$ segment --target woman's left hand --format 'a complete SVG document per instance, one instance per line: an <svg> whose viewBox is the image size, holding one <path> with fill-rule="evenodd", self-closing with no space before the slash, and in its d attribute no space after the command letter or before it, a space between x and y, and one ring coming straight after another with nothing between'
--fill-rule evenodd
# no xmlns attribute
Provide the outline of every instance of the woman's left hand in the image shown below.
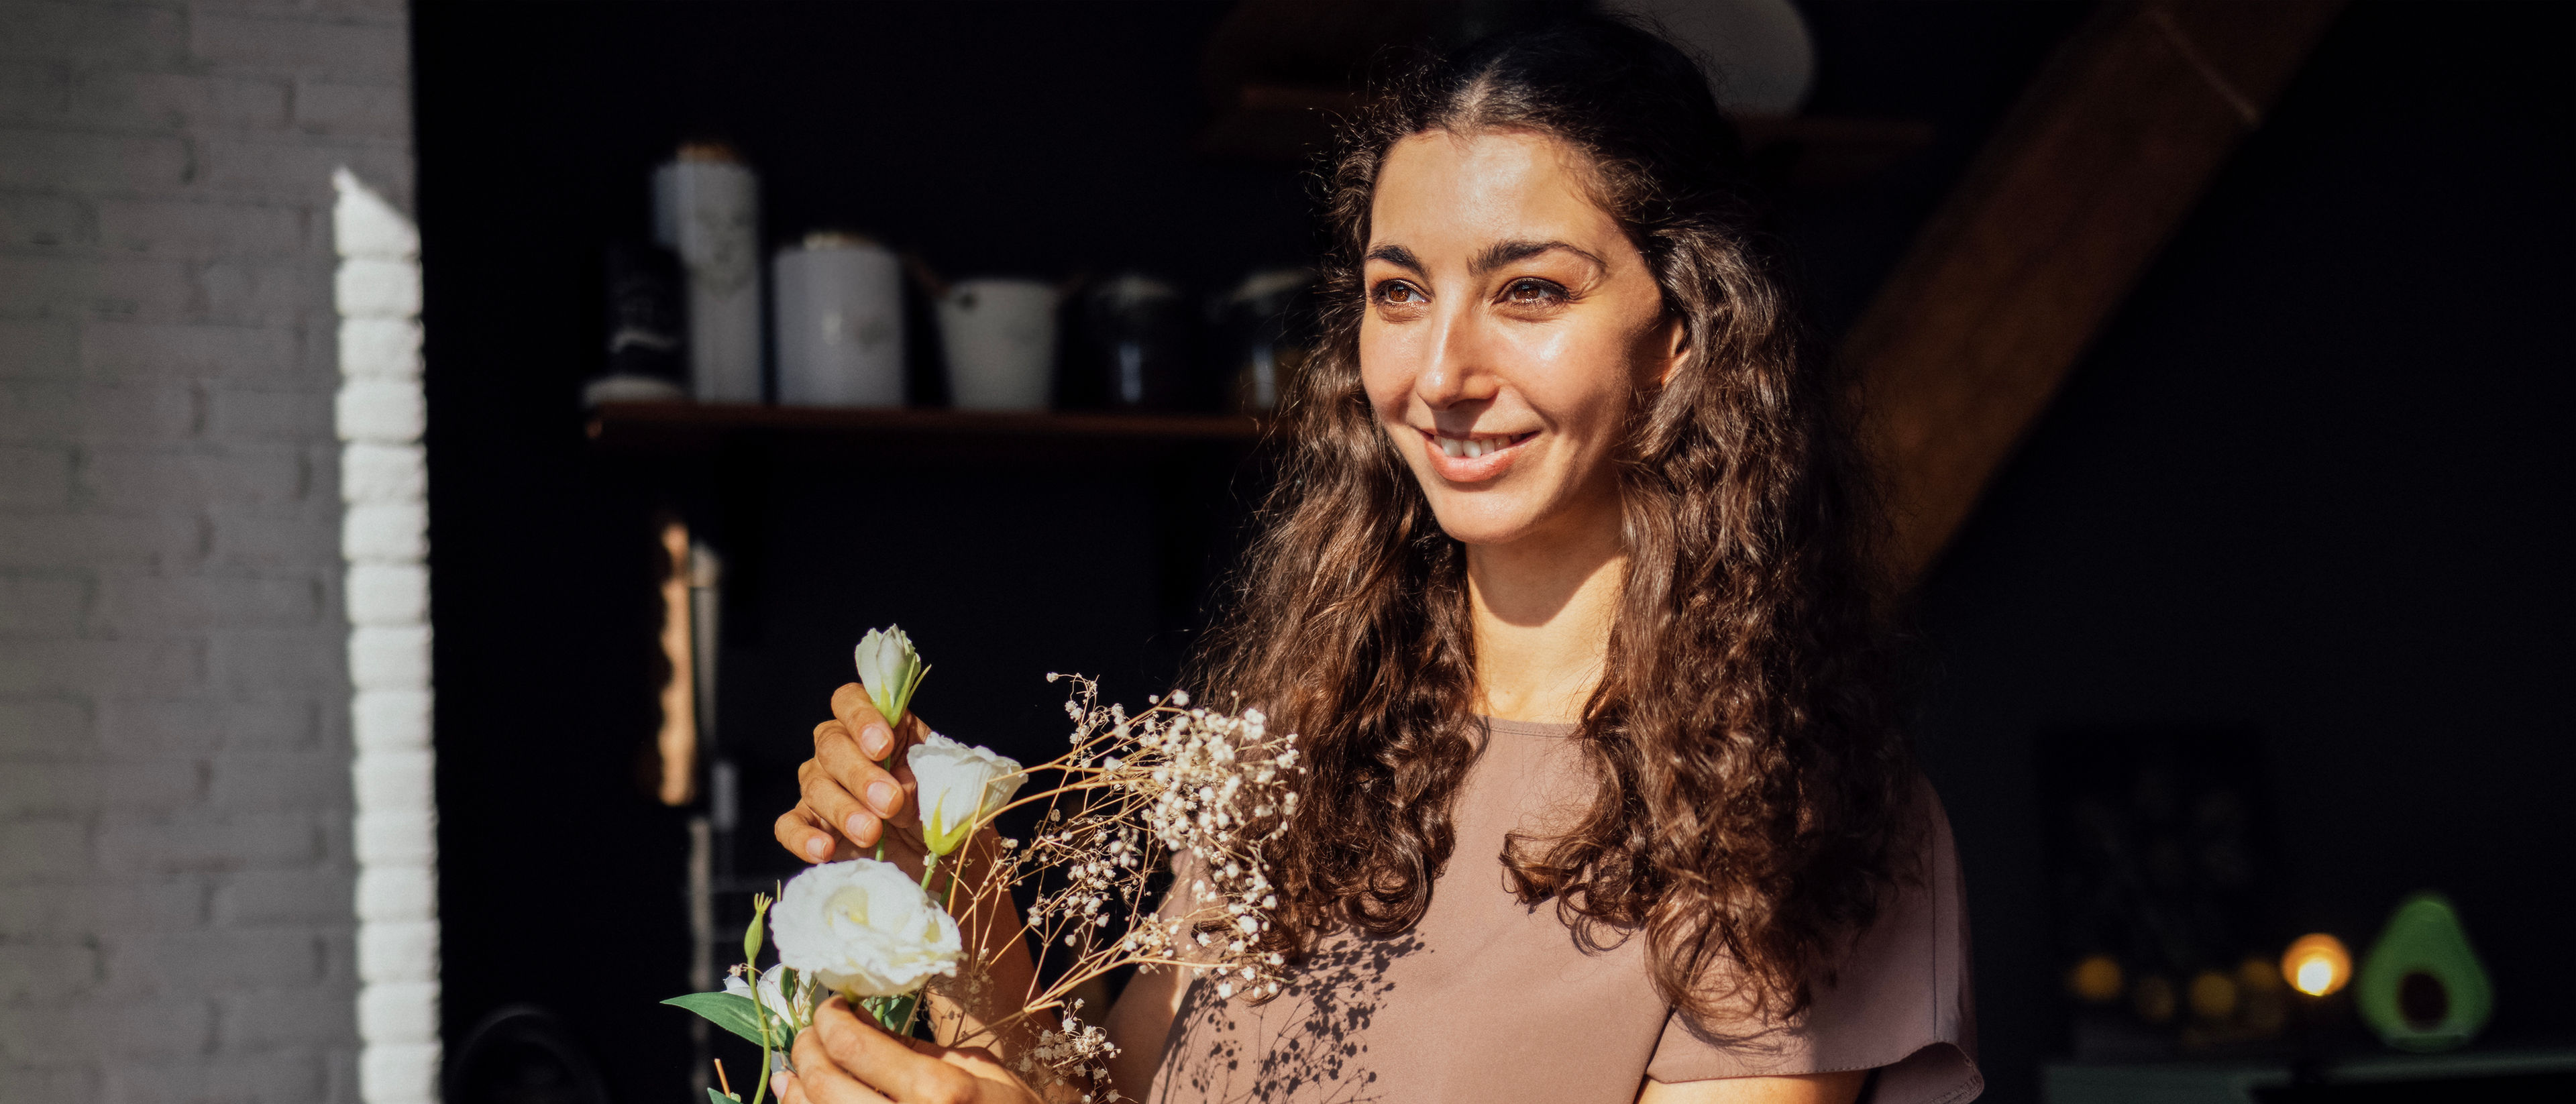
<svg viewBox="0 0 2576 1104"><path fill-rule="evenodd" d="M836 997L818 1008L812 1026L800 1035L793 1050L794 1073L781 1073L774 1081L782 1104L1041 1104L1045 1099L1014 1076L988 1051L981 1048L951 1048L924 1041L897 1038L855 1013Z"/></svg>

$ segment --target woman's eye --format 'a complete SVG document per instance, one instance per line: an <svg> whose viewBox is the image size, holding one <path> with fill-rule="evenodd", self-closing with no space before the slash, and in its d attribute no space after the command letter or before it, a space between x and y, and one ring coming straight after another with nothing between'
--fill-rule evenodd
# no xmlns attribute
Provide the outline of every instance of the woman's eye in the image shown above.
<svg viewBox="0 0 2576 1104"><path fill-rule="evenodd" d="M1551 282L1533 278L1525 278L1511 282L1505 289L1504 298L1507 303L1529 305L1540 305L1561 302L1565 297L1564 288Z"/></svg>
<svg viewBox="0 0 2576 1104"><path fill-rule="evenodd" d="M1408 305L1427 301L1418 288L1401 281L1389 281L1378 285L1378 298L1380 302L1395 305Z"/></svg>

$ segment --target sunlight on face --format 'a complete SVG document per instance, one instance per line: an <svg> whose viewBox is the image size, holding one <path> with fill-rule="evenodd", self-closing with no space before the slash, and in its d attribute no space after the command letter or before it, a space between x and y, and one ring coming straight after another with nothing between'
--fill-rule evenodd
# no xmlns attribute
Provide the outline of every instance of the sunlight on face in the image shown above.
<svg viewBox="0 0 2576 1104"><path fill-rule="evenodd" d="M1368 303L1358 338L1363 383L1379 421L1420 482L1445 532L1468 545L1509 545L1528 539L1557 540L1617 525L1617 495L1611 459L1633 393L1658 383L1677 360L1678 323L1665 318L1658 286L1618 224L1587 196L1577 155L1556 139L1522 132L1489 132L1466 136L1431 131L1397 142L1384 163L1373 199L1364 284Z"/></svg>

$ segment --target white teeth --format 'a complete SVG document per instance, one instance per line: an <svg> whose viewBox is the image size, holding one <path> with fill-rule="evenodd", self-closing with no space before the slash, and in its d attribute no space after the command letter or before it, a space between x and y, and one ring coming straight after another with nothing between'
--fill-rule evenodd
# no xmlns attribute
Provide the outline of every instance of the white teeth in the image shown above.
<svg viewBox="0 0 2576 1104"><path fill-rule="evenodd" d="M1506 439L1501 437L1490 437L1463 439L1440 437L1436 441L1445 456L1456 458L1476 458L1506 448Z"/></svg>

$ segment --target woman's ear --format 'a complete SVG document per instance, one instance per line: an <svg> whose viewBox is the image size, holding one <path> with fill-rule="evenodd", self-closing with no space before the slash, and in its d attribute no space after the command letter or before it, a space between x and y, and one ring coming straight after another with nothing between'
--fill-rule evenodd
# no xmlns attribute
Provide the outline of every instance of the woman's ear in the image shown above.
<svg viewBox="0 0 2576 1104"><path fill-rule="evenodd" d="M1661 351L1661 363L1656 374L1656 385L1660 387L1668 385L1685 360L1689 351L1689 331L1684 319L1679 314L1668 314L1661 324L1664 332L1657 344Z"/></svg>

